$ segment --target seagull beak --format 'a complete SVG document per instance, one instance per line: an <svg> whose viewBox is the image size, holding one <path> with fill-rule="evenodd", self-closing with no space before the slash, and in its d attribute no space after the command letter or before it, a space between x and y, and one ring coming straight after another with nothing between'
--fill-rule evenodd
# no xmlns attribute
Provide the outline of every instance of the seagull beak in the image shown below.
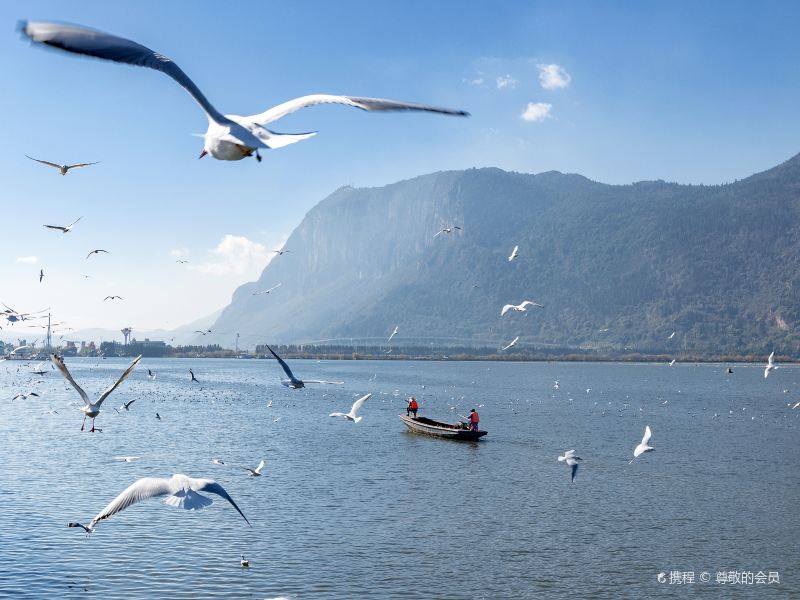
<svg viewBox="0 0 800 600"><path fill-rule="evenodd" d="M207 150L203 149L199 156L199 159L201 159L208 154Z"/></svg>

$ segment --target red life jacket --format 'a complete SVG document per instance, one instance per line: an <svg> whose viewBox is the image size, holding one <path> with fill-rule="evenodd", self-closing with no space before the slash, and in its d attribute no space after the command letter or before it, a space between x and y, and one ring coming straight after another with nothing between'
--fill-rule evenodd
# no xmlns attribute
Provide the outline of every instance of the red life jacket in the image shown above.
<svg viewBox="0 0 800 600"><path fill-rule="evenodd" d="M478 423L479 421L479 416L477 412L472 412L469 417L470 417L470 422L473 423Z"/></svg>
<svg viewBox="0 0 800 600"><path fill-rule="evenodd" d="M412 410L414 410L418 409L418 404L416 400L414 399L412 399L409 404L409 408Z"/></svg>

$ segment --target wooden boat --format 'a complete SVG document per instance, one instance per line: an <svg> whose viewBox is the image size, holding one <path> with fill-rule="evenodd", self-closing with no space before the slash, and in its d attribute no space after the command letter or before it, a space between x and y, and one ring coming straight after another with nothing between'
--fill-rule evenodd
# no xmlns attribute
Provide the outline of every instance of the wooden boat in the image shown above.
<svg viewBox="0 0 800 600"><path fill-rule="evenodd" d="M460 424L453 424L436 421L425 417L412 417L400 414L400 418L405 424L411 432L456 440L475 441L487 434L487 431L478 430L478 432L463 428Z"/></svg>

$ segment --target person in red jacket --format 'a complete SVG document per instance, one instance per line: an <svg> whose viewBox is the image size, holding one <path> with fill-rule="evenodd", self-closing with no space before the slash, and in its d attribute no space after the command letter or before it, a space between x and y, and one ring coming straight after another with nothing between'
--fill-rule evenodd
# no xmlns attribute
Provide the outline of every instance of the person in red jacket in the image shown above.
<svg viewBox="0 0 800 600"><path fill-rule="evenodd" d="M408 404L407 409L407 417L412 413L415 418L417 417L417 412L419 407L417 402L415 398L411 397Z"/></svg>
<svg viewBox="0 0 800 600"><path fill-rule="evenodd" d="M479 415L473 407L469 415L469 423L471 431L478 431L479 427L478 426L480 420Z"/></svg>

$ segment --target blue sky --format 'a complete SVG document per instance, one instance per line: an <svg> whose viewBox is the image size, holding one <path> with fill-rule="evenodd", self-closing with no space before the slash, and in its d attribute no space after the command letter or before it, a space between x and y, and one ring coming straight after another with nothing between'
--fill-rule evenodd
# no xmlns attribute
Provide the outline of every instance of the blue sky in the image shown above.
<svg viewBox="0 0 800 600"><path fill-rule="evenodd" d="M490 166L526 172L560 170L615 184L655 178L688 183L728 182L775 165L800 151L797 109L800 87L799 3L675 2L403 2L238 2L234 4L163 2L7 2L0 4L0 66L5 77L0 103L6 118L0 156L6 214L0 270L0 299L21 311L47 307L75 327L176 327L225 305L236 286L259 275L270 249L277 248L314 204L340 185L375 186L437 170ZM278 132L320 130L316 138L265 154L264 162L197 160L203 142L189 134L206 131L205 116L181 88L160 73L46 51L22 41L14 28L19 19L66 21L86 25L136 40L174 59L223 113L252 114L296 96L320 92L394 98L465 109L472 113L470 120L411 114L372 114L337 106L307 108L272 125ZM58 162L103 161L64 177L24 158L24 153ZM84 218L68 236L44 229L44 223L64 224ZM84 260L87 251L107 247L113 254ZM111 306L103 296L120 294L126 301ZM186 266L174 262L179 252L190 261Z"/></svg>

